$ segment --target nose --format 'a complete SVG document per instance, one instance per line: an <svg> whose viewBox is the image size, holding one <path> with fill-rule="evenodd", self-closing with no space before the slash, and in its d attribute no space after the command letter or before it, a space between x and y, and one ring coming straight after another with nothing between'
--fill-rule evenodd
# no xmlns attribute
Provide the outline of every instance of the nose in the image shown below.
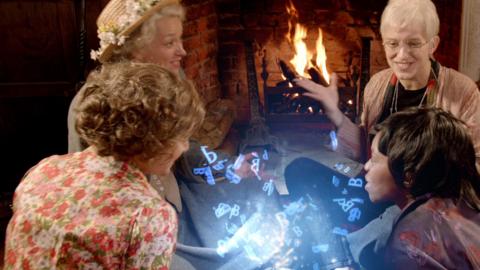
<svg viewBox="0 0 480 270"><path fill-rule="evenodd" d="M371 166L371 162L369 159L366 164L365 164L363 169L364 169L365 172L368 172Z"/></svg>
<svg viewBox="0 0 480 270"><path fill-rule="evenodd" d="M186 52L183 46L183 42L180 42L178 47L177 48L176 52L178 56L184 57L186 54Z"/></svg>
<svg viewBox="0 0 480 270"><path fill-rule="evenodd" d="M397 49L396 56L401 58L406 57L408 57L410 54L411 49L406 45L405 44L401 44Z"/></svg>

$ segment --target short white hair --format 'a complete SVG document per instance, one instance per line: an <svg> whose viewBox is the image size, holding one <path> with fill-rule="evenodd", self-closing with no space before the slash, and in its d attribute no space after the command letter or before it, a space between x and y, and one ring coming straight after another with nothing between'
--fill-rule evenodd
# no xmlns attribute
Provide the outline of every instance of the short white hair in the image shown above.
<svg viewBox="0 0 480 270"><path fill-rule="evenodd" d="M382 37L389 26L403 27L412 26L418 26L423 27L425 38L428 40L438 35L440 22L436 8L434 4L431 0L390 0L384 10L381 19L380 30Z"/></svg>

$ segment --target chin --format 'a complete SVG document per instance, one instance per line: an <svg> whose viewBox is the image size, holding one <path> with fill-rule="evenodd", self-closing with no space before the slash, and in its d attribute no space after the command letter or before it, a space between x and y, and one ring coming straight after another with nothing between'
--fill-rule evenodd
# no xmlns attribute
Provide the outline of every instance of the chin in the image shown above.
<svg viewBox="0 0 480 270"><path fill-rule="evenodd" d="M414 75L409 73L401 72L395 72L395 74L399 80L412 80L414 79Z"/></svg>
<svg viewBox="0 0 480 270"><path fill-rule="evenodd" d="M369 198L372 203L380 202L379 201L379 200L378 196L374 196L376 195L369 192L368 191L369 190L367 190Z"/></svg>
<svg viewBox="0 0 480 270"><path fill-rule="evenodd" d="M171 64L167 66L168 70L176 74L178 74L180 70L181 66L182 65L177 64L179 65L175 64Z"/></svg>
<svg viewBox="0 0 480 270"><path fill-rule="evenodd" d="M419 70L415 67L417 66L411 66L407 69L401 69L398 67L394 67L393 70L398 79L405 80L414 80L417 75L418 77Z"/></svg>

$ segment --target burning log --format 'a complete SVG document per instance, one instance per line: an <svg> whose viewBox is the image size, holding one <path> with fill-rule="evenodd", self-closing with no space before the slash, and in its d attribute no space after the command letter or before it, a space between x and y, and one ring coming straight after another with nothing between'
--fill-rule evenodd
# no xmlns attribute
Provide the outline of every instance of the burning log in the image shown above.
<svg viewBox="0 0 480 270"><path fill-rule="evenodd" d="M293 79L294 79L299 76L298 75L295 71L291 65L282 60L278 60L278 63L282 72L282 73L287 80L291 83L293 83ZM308 69L308 72L312 80L317 83L320 84L325 87L328 87L329 84L327 82L320 71L316 67L312 67Z"/></svg>
<svg viewBox="0 0 480 270"><path fill-rule="evenodd" d="M293 83L293 78L294 80L297 76L297 74L291 66L287 63L282 60L278 60L278 63L282 72L285 77L289 82Z"/></svg>
<svg viewBox="0 0 480 270"><path fill-rule="evenodd" d="M327 82L320 71L314 66L307 70L312 80L317 83L320 84L325 87L328 87L329 84Z"/></svg>
<svg viewBox="0 0 480 270"><path fill-rule="evenodd" d="M288 81L290 80L283 80L279 82L276 85L276 87L284 88L289 87L290 82Z"/></svg>

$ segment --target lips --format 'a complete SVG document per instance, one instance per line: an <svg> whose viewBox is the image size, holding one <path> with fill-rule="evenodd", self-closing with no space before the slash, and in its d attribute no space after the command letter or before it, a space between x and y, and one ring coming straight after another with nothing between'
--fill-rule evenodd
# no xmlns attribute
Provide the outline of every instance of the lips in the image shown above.
<svg viewBox="0 0 480 270"><path fill-rule="evenodd" d="M369 182L367 178L368 177L365 177L365 181L366 183L364 187L365 190L368 191L367 187L369 186Z"/></svg>
<svg viewBox="0 0 480 270"><path fill-rule="evenodd" d="M397 67L398 67L402 70L406 70L413 64L411 63L397 63L399 62L396 63Z"/></svg>
<svg viewBox="0 0 480 270"><path fill-rule="evenodd" d="M181 68L181 61L172 61L171 60L170 65L174 70L177 70Z"/></svg>

